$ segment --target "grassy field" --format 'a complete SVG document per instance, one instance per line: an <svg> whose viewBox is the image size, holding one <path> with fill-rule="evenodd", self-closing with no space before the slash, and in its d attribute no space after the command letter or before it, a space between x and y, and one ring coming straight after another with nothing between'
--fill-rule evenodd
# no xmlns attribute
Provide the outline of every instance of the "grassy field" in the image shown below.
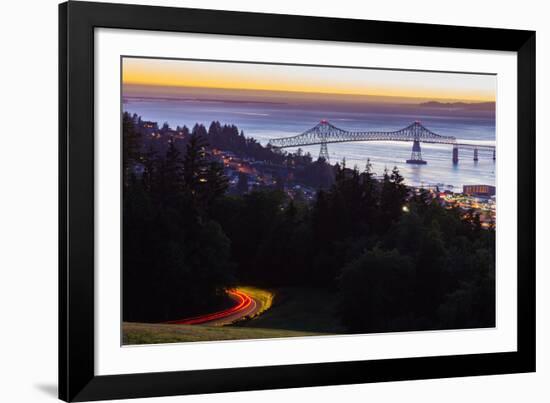
<svg viewBox="0 0 550 403"><path fill-rule="evenodd" d="M309 288L283 288L272 290L267 290L254 287L237 287L252 297L259 303L260 309L251 317L247 317L231 325L222 326L196 325L129 323L123 323L123 344L127 345L228 340L273 338L322 335L342 333L346 333L336 314L336 297L334 293L324 290Z"/></svg>
<svg viewBox="0 0 550 403"><path fill-rule="evenodd" d="M290 331L275 329L250 328L227 326L176 325L165 324L123 323L123 345L151 344L183 342L211 341L228 340L251 339L304 336L319 335L316 333L306 332Z"/></svg>
<svg viewBox="0 0 550 403"><path fill-rule="evenodd" d="M335 293L321 289L297 287L288 287L273 290L274 296L272 307L261 315L252 320L238 323L239 326L250 328L279 329L290 331L309 332L327 334L347 333L345 329L340 322L336 310L337 299Z"/></svg>

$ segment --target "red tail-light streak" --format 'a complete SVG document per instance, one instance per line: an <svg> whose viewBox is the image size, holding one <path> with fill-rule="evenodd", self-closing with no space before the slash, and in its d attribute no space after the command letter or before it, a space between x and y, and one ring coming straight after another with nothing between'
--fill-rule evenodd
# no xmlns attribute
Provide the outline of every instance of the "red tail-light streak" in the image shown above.
<svg viewBox="0 0 550 403"><path fill-rule="evenodd" d="M236 290L229 290L228 294L234 298L237 303L231 308L213 313L187 318L165 322L167 324L184 324L189 325L202 324L235 315L241 312L245 312L255 303L252 298L242 291Z"/></svg>

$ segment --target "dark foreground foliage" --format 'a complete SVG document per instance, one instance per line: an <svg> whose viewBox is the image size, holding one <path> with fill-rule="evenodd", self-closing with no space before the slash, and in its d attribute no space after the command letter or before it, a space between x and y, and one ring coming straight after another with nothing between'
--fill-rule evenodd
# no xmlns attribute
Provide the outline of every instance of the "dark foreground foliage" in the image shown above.
<svg viewBox="0 0 550 403"><path fill-rule="evenodd" d="M405 186L397 169L385 172L382 178L376 180L369 164L361 171L337 165L333 170L334 185L319 191L314 204L291 200L283 190L270 189L239 195L226 195L227 183L221 167L205 158L204 133L191 133L183 153L170 141L164 152L145 151L130 116L124 115L124 169L123 311L125 321L156 321L180 318L220 306L224 289L238 283L270 287L294 286L321 288L339 296L338 312L342 322L349 332L376 332L455 328L490 327L495 325L495 235L493 229L482 229L477 214L445 209L425 192L413 193ZM212 125L209 130L219 144L225 142L224 129L239 133L235 127ZM263 156L260 144L243 142L240 147L248 147ZM130 167L137 165L143 167L141 175L133 174Z"/></svg>

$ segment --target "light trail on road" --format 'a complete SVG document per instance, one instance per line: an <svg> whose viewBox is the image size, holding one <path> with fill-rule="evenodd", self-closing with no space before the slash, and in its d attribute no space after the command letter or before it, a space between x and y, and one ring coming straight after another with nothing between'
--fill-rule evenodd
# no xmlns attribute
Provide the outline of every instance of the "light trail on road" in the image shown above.
<svg viewBox="0 0 550 403"><path fill-rule="evenodd" d="M256 303L249 295L239 290L230 290L226 292L237 301L236 305L230 308L220 311L208 314L176 320L163 322L167 324L184 324L188 325L203 324L210 322L217 322L222 321L227 318L231 318L229 323L247 315L255 309Z"/></svg>

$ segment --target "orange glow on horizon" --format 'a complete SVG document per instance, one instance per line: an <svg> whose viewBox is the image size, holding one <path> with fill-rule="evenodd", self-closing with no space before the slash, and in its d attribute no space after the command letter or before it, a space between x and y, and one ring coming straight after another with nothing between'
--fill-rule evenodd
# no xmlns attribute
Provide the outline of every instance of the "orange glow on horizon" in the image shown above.
<svg viewBox="0 0 550 403"><path fill-rule="evenodd" d="M383 80L371 79L366 75L373 74L371 70L348 69L347 74L334 74L334 69L288 66L255 65L234 63L204 62L194 62L146 59L125 59L122 76L123 84L146 86L152 89L156 87L175 88L188 87L218 89L245 90L257 90L279 92L310 93L358 96L372 96L444 100L456 100L472 102L495 102L495 88L478 88L472 86L448 85L443 79L430 80L426 73L413 72L409 74L418 74L418 80L391 80L387 78ZM356 77L348 78L350 70ZM334 75L327 80L325 76L331 73ZM366 78L359 76L362 70ZM383 74L390 76L391 72Z"/></svg>

